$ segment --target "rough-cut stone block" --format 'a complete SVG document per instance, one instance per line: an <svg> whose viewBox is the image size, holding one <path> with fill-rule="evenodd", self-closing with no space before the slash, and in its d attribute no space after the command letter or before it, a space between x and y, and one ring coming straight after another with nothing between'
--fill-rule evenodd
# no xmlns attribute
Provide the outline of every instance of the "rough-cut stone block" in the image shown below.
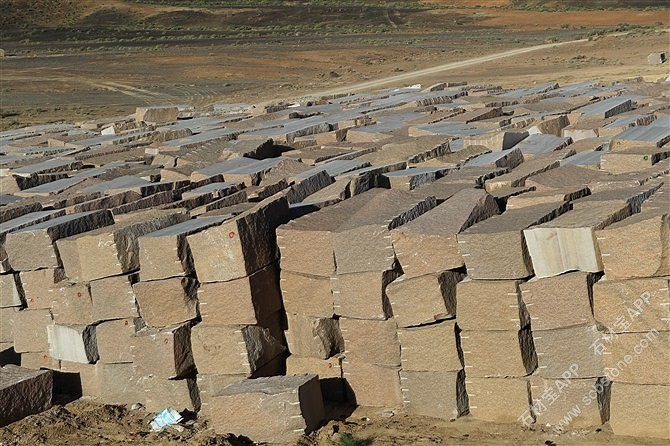
<svg viewBox="0 0 670 446"><path fill-rule="evenodd" d="M411 414L449 420L468 413L468 398L465 387L465 375L463 371L450 372L446 371L412 371L403 369L400 374L403 397L403 407Z"/></svg>
<svg viewBox="0 0 670 446"><path fill-rule="evenodd" d="M20 309L16 307L12 307L2 308L0 306L0 342L6 343L4 342L13 343L14 341L14 321Z"/></svg>
<svg viewBox="0 0 670 446"><path fill-rule="evenodd" d="M438 372L447 371L454 372L463 369L462 357L459 348L459 335L455 320L447 320L439 323L413 328L398 329L398 337L401 347L401 360L403 370L420 371L433 371Z"/></svg>
<svg viewBox="0 0 670 446"><path fill-rule="evenodd" d="M596 242L595 231L630 215L630 205L613 201L606 201L599 203L592 203L582 205L549 222L524 230L523 234L536 276L540 278L554 276L568 271L575 270L590 272L599 272L603 270L600 250Z"/></svg>
<svg viewBox="0 0 670 446"><path fill-rule="evenodd" d="M203 217L186 221L145 235L138 238L139 248L139 263L141 267L141 279L145 281L162 279L177 276L192 275L194 271L193 262L187 240L187 236L221 223L226 220L227 216L216 216L212 217Z"/></svg>
<svg viewBox="0 0 670 446"><path fill-rule="evenodd" d="M383 320L368 320L345 318L340 318L340 327L344 340L346 359L349 361L387 366L400 366L400 346L397 335L397 325L393 319Z"/></svg>
<svg viewBox="0 0 670 446"><path fill-rule="evenodd" d="M132 284L138 280L136 275L127 276L123 275L96 280L89 283L91 298L93 309L93 318L97 321L109 320L121 318L133 318L139 316L135 294Z"/></svg>
<svg viewBox="0 0 670 446"><path fill-rule="evenodd" d="M530 411L531 397L528 379L520 378L493 378L475 377L467 375L465 382L469 401L470 414L473 418L483 420L504 423L513 423L532 424L534 419Z"/></svg>
<svg viewBox="0 0 670 446"><path fill-rule="evenodd" d="M158 124L176 121L179 113L179 110L177 106L151 106L147 107L136 107L135 118L137 123Z"/></svg>
<svg viewBox="0 0 670 446"><path fill-rule="evenodd" d="M591 308L593 285L599 278L595 274L579 272L572 272L558 276L539 279L533 279L520 285L521 297L531 319L533 331L548 330L556 328L595 323Z"/></svg>
<svg viewBox="0 0 670 446"><path fill-rule="evenodd" d="M65 279L64 270L61 268L49 268L32 271L24 271L19 274L25 297L26 302L29 309L47 309L52 307L55 290L59 287L55 284Z"/></svg>
<svg viewBox="0 0 670 446"><path fill-rule="evenodd" d="M403 269L404 273L408 278L462 267L464 263L459 248L456 235L476 223L498 213L498 207L493 198L487 193L481 190L473 189L467 189L458 192L443 203L408 223L392 230L391 235L396 255Z"/></svg>
<svg viewBox="0 0 670 446"><path fill-rule="evenodd" d="M348 400L358 405L365 406L392 408L401 408L403 404L402 391L399 373L401 368L376 365L358 361L353 362L346 359L343 362L343 375L345 379L348 396Z"/></svg>
<svg viewBox="0 0 670 446"><path fill-rule="evenodd" d="M262 378L251 380L246 379L230 385L210 399L210 412L212 425L217 433L232 433L246 436L257 442L268 442L273 443L294 441L300 436L316 429L325 418L325 412L317 375L292 375Z"/></svg>
<svg viewBox="0 0 670 446"><path fill-rule="evenodd" d="M611 387L610 425L615 435L638 437L652 437L666 439L670 439L670 424L668 420L670 416L670 406L668 402L670 398L670 386L664 385L641 385L616 382Z"/></svg>
<svg viewBox="0 0 670 446"><path fill-rule="evenodd" d="M9 262L14 270L23 271L34 270L42 268L54 268L60 266L59 254L55 242L60 239L78 234L101 227L111 225L114 221L111 213L105 210L66 215L59 217L7 234L5 244Z"/></svg>
<svg viewBox="0 0 670 446"><path fill-rule="evenodd" d="M331 278L331 287L333 295L334 313L339 316L366 319L386 319L391 317L392 313L386 292L386 286L399 276L399 272L391 270L380 272L362 272L336 275Z"/></svg>
<svg viewBox="0 0 670 446"><path fill-rule="evenodd" d="M544 191L537 191L526 192L509 197L506 204L506 209L516 209L546 203L556 203L566 201L572 201L585 196L589 194L590 192L587 186L579 186L568 187L560 189L555 189Z"/></svg>
<svg viewBox="0 0 670 446"><path fill-rule="evenodd" d="M19 276L18 274L4 274L0 276L0 307L18 307L22 306L25 299Z"/></svg>
<svg viewBox="0 0 670 446"><path fill-rule="evenodd" d="M346 392L342 368L342 362L345 355L337 355L324 360L318 358L290 355L286 360L286 374L303 374L310 373L318 375L322 393L324 400L336 402L342 402L346 401Z"/></svg>
<svg viewBox="0 0 670 446"><path fill-rule="evenodd" d="M595 319L606 328L606 331L617 333L626 332L646 332L653 329L660 331L667 330L670 322L670 304L669 277L661 278L647 278L624 280L601 280L593 286L593 306Z"/></svg>
<svg viewBox="0 0 670 446"><path fill-rule="evenodd" d="M576 366L578 370L577 372L581 378L588 378L604 376L604 371L602 349L604 342L601 334L594 325L582 325L571 327L534 332L532 336L537 354L537 362L538 366L535 375L545 378L554 379L562 377L566 370L571 370Z"/></svg>
<svg viewBox="0 0 670 446"><path fill-rule="evenodd" d="M533 272L533 266L528 255L523 230L529 227L549 221L567 211L570 206L566 203L549 203L518 209L509 210L498 216L491 217L470 227L457 236L460 250L465 262L469 276L475 279L512 279L529 277Z"/></svg>
<svg viewBox="0 0 670 446"><path fill-rule="evenodd" d="M611 381L638 384L649 384L670 385L670 331L662 331L653 330L645 332L610 334L604 337L602 342L604 346L603 359L605 370L605 374Z"/></svg>
<svg viewBox="0 0 670 446"><path fill-rule="evenodd" d="M281 295L278 284L278 267L274 262L249 276L225 282L212 282L201 285L197 293L202 321L207 324L226 325L248 325L257 324L265 320L271 315L281 309L282 304Z"/></svg>
<svg viewBox="0 0 670 446"><path fill-rule="evenodd" d="M465 370L468 377L521 377L531 374L536 369L538 360L533 343L533 339L529 329L525 328L518 331L514 330L496 331L462 331L460 336Z"/></svg>
<svg viewBox="0 0 670 446"><path fill-rule="evenodd" d="M466 275L453 271L444 271L444 272L408 278L404 275L392 282L386 289L396 322L400 328L425 324L456 316L456 285Z"/></svg>
<svg viewBox="0 0 670 446"><path fill-rule="evenodd" d="M132 405L136 403L145 403L145 389L141 387L138 378L135 373L135 369L132 363L100 363L95 366L97 366L100 383L99 399L103 404L124 405Z"/></svg>
<svg viewBox="0 0 670 446"><path fill-rule="evenodd" d="M594 428L600 426L608 421L609 409L610 383L604 378L579 379L568 371L567 375L572 377L555 380L549 380L533 376L530 379L533 413L538 425L552 428L560 432L567 430Z"/></svg>
<svg viewBox="0 0 670 446"><path fill-rule="evenodd" d="M667 148L645 147L632 147L627 149L605 152L601 158L601 169L612 174L618 174L642 170L653 165L670 156L670 150Z"/></svg>
<svg viewBox="0 0 670 446"><path fill-rule="evenodd" d="M130 350L137 372L143 376L154 376L166 379L182 378L193 372L195 368L191 345L191 327L189 323L185 323L162 329L144 328L138 331L130 340Z"/></svg>
<svg viewBox="0 0 670 446"><path fill-rule="evenodd" d="M176 380L166 379L153 376L148 376L140 378L139 383L140 388L145 390L145 398L144 403L147 411L154 412L159 412L168 407L180 412L187 411L195 412L199 410L200 406L200 399L196 379L191 378Z"/></svg>
<svg viewBox="0 0 670 446"><path fill-rule="evenodd" d="M141 316L149 326L162 327L177 324L194 319L198 316L196 292L197 283L194 279L179 277L148 282L138 282L133 286L139 306Z"/></svg>
<svg viewBox="0 0 670 446"><path fill-rule="evenodd" d="M281 271L280 284L284 307L287 313L302 314L317 317L332 317L334 313L334 300L331 288L331 281L329 277L317 276L297 273L282 269Z"/></svg>
<svg viewBox="0 0 670 446"><path fill-rule="evenodd" d="M193 327L191 336L193 356L199 373L212 374L244 374L249 376L285 351L285 347L271 333L269 329L254 325L241 327L237 326L219 326L200 324Z"/></svg>
<svg viewBox="0 0 670 446"><path fill-rule="evenodd" d="M66 325L52 324L47 326L47 331L50 356L57 359L83 363L93 363L99 359L96 337L96 327L93 325Z"/></svg>
<svg viewBox="0 0 670 446"><path fill-rule="evenodd" d="M196 380L199 393L201 407L198 415L210 417L210 401L213 396L219 393L228 386L246 378L243 374L226 375L222 374L204 374L198 373Z"/></svg>
<svg viewBox="0 0 670 446"><path fill-rule="evenodd" d="M12 365L8 365L0 368L0 399L2 403L0 407L0 426L5 426L26 416L44 411L51 407L52 403L53 375L51 371L43 370L38 371Z"/></svg>
<svg viewBox="0 0 670 446"><path fill-rule="evenodd" d="M31 352L38 352L47 351L49 347L47 335L47 327L53 323L51 312L47 309L40 309L32 310L28 309L16 313L14 331L14 347L15 351L20 353Z"/></svg>
<svg viewBox="0 0 670 446"><path fill-rule="evenodd" d="M50 356L48 351L44 351L40 352L24 352L20 354L20 362L21 366L31 369L43 369L60 370L60 365L61 361Z"/></svg>
<svg viewBox="0 0 670 446"><path fill-rule="evenodd" d="M133 338L138 330L142 328L143 321L138 318L127 318L102 322L96 326L96 335L99 355L101 363L120 363L133 362L133 357L131 349Z"/></svg>
<svg viewBox="0 0 670 446"><path fill-rule="evenodd" d="M335 260L333 244L333 233L354 214L369 202L376 200L384 191L380 189L373 189L364 193L292 221L282 226L277 229L277 241L281 254L281 262L282 270L327 277L335 273Z"/></svg>
<svg viewBox="0 0 670 446"><path fill-rule="evenodd" d="M225 281L241 278L249 275L270 264L278 258L278 253L275 230L277 226L285 221L288 211L288 203L285 197L278 194L259 203L255 207L220 225L209 228L198 233L187 236L199 282Z"/></svg>
<svg viewBox="0 0 670 446"><path fill-rule="evenodd" d="M315 318L310 316L306 316L293 314L287 314L288 322L288 329L285 333L289 350L291 354L295 355L325 359L329 358L334 355L340 353L344 350L344 341L341 334L338 320L327 318Z"/></svg>
<svg viewBox="0 0 670 446"><path fill-rule="evenodd" d="M458 326L464 330L517 330L527 327L530 323L530 318L520 297L519 285L522 281L514 280L500 280L494 281L472 280L465 280L456 284L457 312Z"/></svg>
<svg viewBox="0 0 670 446"><path fill-rule="evenodd" d="M52 295L53 296L52 307L52 314L55 322L59 324L92 324L96 321L93 315L93 307L90 292L90 286L86 283L76 283L62 282Z"/></svg>
<svg viewBox="0 0 670 446"><path fill-rule="evenodd" d="M433 197L422 199L416 197L409 193L395 190L388 190L364 206L336 231L333 238L333 243L338 274L358 272L392 270L395 262L395 256L389 231L417 217L431 209L436 205Z"/></svg>
<svg viewBox="0 0 670 446"><path fill-rule="evenodd" d="M525 162L510 172L492 179L485 181L485 189L490 192L495 190L513 187L524 186L527 179L533 176L559 167L561 160L572 156L576 153L574 149L568 148L556 151L549 154L541 155L537 156L533 159Z"/></svg>
<svg viewBox="0 0 670 446"><path fill-rule="evenodd" d="M653 209L631 216L604 229L595 231L598 247L600 251L604 271L608 279L624 279L631 278L670 275L670 214L667 207Z"/></svg>
<svg viewBox="0 0 670 446"><path fill-rule="evenodd" d="M127 215L122 217L118 216L114 225L58 241L57 244L66 274L70 279L80 281L89 281L121 274L125 274L139 268L139 250L137 238L147 233L182 222L189 217L181 210L148 210ZM95 252L96 256L91 256L90 252Z"/></svg>

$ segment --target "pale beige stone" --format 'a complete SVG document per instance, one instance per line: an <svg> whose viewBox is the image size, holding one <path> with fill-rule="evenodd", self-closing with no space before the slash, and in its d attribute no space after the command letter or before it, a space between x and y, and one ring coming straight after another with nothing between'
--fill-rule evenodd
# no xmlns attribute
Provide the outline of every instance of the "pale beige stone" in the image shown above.
<svg viewBox="0 0 670 446"><path fill-rule="evenodd" d="M463 368L462 358L459 349L459 335L455 320L448 320L433 324L419 327L398 329L398 337L401 347L401 362L403 370L413 371L456 372Z"/></svg>
<svg viewBox="0 0 670 446"><path fill-rule="evenodd" d="M498 280L494 281L476 280L463 280L456 285L457 311L457 319L459 327L464 330L517 330L527 327L530 323L530 318L524 304L520 297L519 287L522 282L518 280Z"/></svg>
<svg viewBox="0 0 670 446"><path fill-rule="evenodd" d="M149 326L158 327L163 327L181 323L196 318L198 314L196 292L197 283L194 279L177 277L158 281L144 282L138 282L133 286L139 306L141 316Z"/></svg>

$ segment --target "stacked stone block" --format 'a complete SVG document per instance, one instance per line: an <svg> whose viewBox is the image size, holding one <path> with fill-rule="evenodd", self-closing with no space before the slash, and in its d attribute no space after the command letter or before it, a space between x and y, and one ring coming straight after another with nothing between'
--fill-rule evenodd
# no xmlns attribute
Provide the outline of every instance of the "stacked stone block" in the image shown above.
<svg viewBox="0 0 670 446"><path fill-rule="evenodd" d="M238 216L185 236L200 286L197 293L202 322L192 328L190 343L201 389L200 393L203 409L208 413L211 398L216 395L227 385L248 377L270 376L285 373L285 349L283 333L284 322L278 272L278 251L276 245L276 227L287 219L288 201L281 193L263 201Z"/></svg>

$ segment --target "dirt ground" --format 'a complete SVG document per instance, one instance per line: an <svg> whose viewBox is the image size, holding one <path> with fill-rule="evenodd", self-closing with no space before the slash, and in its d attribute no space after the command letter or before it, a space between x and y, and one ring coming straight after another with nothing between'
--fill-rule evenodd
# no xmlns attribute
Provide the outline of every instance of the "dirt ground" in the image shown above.
<svg viewBox="0 0 670 446"><path fill-rule="evenodd" d="M607 424L600 429L570 431L560 434L547 430L536 430L524 429L517 425L491 423L464 417L451 421L398 414L382 413L377 409L357 409L352 414L342 408L332 415L339 420L331 421L320 429L285 446L339 446L344 443L341 439L344 435L359 440L359 445L389 446L417 445L530 446L580 445L653 446L667 445L663 440L647 439L614 436ZM63 406L56 406L42 414L30 416L5 428L0 428L0 446L73 445L132 445L235 446L254 444L247 439L230 435L217 435L209 428L206 420L187 420L180 425L180 431L170 428L160 433L152 432L148 427L153 415L141 410L134 410L117 406L106 406L83 400L78 400Z"/></svg>
<svg viewBox="0 0 670 446"><path fill-rule="evenodd" d="M500 8L510 3L503 0L443 2L430 3L454 3L447 8L425 9L370 8L358 13L356 9L312 9L294 4L286 14L270 18L266 10L181 8L114 0L97 1L81 0L79 10L63 8L59 21L77 24L38 28L7 28L0 33L0 45L8 56L0 59L0 130L47 122L74 121L131 114L137 106L165 104L257 103L271 99L290 99L313 93L512 49L556 41L574 40L592 34L590 41L422 77L418 76L397 85L453 80L514 86L554 80L564 84L584 80L610 80L642 76L653 79L668 75L668 67L647 65L646 56L652 51L670 50L669 34L663 31L670 23L668 9L545 12ZM629 35L609 38L593 34L628 29ZM188 18L189 27L174 25L182 15ZM298 23L290 23L292 14L299 18ZM32 21L41 16L30 15Z"/></svg>

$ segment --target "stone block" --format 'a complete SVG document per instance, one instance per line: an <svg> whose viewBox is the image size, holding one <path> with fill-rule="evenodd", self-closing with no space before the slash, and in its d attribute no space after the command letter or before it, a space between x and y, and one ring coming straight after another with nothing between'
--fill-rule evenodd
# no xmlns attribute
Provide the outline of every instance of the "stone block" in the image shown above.
<svg viewBox="0 0 670 446"><path fill-rule="evenodd" d="M108 210L72 214L59 217L7 234L5 242L5 247L11 267L15 270L20 271L36 270L42 268L54 268L60 266L59 252L56 247L57 240L113 224L114 222L112 215Z"/></svg>
<svg viewBox="0 0 670 446"><path fill-rule="evenodd" d="M340 318L340 327L344 340L346 361L351 362L373 364L394 367L400 366L400 346L397 334L397 324L393 319L383 320L369 320L346 318Z"/></svg>
<svg viewBox="0 0 670 446"><path fill-rule="evenodd" d="M510 172L488 180L484 184L485 189L490 192L500 189L514 187L525 186L526 180L534 176L559 167L562 160L576 154L575 149L568 148L549 153L550 154L539 155L530 160L523 163Z"/></svg>
<svg viewBox="0 0 670 446"><path fill-rule="evenodd" d="M590 378L604 376L603 349L600 347L603 343L602 335L597 329L595 325L584 325L533 332L532 338L537 352L537 362L538 366L535 375L543 378L554 379L562 377L566 370L571 370L577 367L580 378Z"/></svg>
<svg viewBox="0 0 670 446"><path fill-rule="evenodd" d="M211 227L198 233L187 236L199 282L227 281L244 277L253 273L275 261L279 255L277 247L275 230L278 225L286 221L288 210L288 202L280 193L259 203L253 208L220 225Z"/></svg>
<svg viewBox="0 0 670 446"><path fill-rule="evenodd" d="M493 216L468 228L457 236L460 250L465 262L469 276L475 279L514 279L528 277L533 274L533 266L529 257L523 231L528 228L551 220L569 210L569 205L565 203L549 203L518 209L509 210L498 216Z"/></svg>
<svg viewBox="0 0 670 446"><path fill-rule="evenodd" d="M369 202L376 200L384 191L380 189L373 189L364 193L325 208L317 212L311 213L290 222L277 229L277 241L281 254L281 262L282 270L325 277L329 277L335 273L335 258L333 244L334 232L354 214Z"/></svg>
<svg viewBox="0 0 670 446"><path fill-rule="evenodd" d="M96 335L100 362L109 364L116 363L133 363L133 358L132 350L133 338L137 331L141 329L143 325L143 321L138 318L127 318L115 320L105 321L96 326Z"/></svg>
<svg viewBox="0 0 670 446"><path fill-rule="evenodd" d="M457 321L460 328L467 331L474 330L517 330L528 327L530 323L530 317L520 296L519 286L522 282L518 280L498 280L494 281L474 280L465 280L458 283L456 287L457 309Z"/></svg>
<svg viewBox="0 0 670 446"><path fill-rule="evenodd" d="M330 277L318 276L298 273L286 270L282 268L280 275L280 285L284 307L287 313L302 314L317 317L332 317L334 313L334 300L331 288L331 282Z"/></svg>
<svg viewBox="0 0 670 446"><path fill-rule="evenodd" d="M53 319L50 310L46 309L40 309L32 310L28 309L16 313L14 331L14 348L17 353L34 352L40 352L47 351L49 348L47 333L47 327L53 323Z"/></svg>
<svg viewBox="0 0 670 446"><path fill-rule="evenodd" d="M614 382L611 389L610 424L615 435L637 437L651 437L665 439L670 439L670 424L668 420L670 416L670 407L667 403L670 398L670 386L664 385L639 385Z"/></svg>
<svg viewBox="0 0 670 446"><path fill-rule="evenodd" d="M398 329L398 337L401 347L401 362L403 370L411 371L450 372L457 372L463 368L462 355L460 351L459 332L455 320L448 320L433 324L419 327Z"/></svg>
<svg viewBox="0 0 670 446"><path fill-rule="evenodd" d="M100 321L117 319L122 318L132 318L139 317L137 306L136 296L132 284L137 282L137 275L121 275L96 280L89 283L91 298L93 309L93 319Z"/></svg>
<svg viewBox="0 0 670 446"><path fill-rule="evenodd" d="M186 411L195 412L200 409L200 398L196 380L195 378L190 378L175 380L162 378L155 376L144 376L139 381L140 389L144 389L145 395L144 403L147 411L152 412L159 412L168 407L181 412Z"/></svg>
<svg viewBox="0 0 670 446"><path fill-rule="evenodd" d="M189 323L185 323L162 329L143 328L130 338L130 351L137 373L141 376L153 376L166 379L184 378L195 370L194 356L191 347L191 327ZM121 353L126 357L128 352Z"/></svg>
<svg viewBox="0 0 670 446"><path fill-rule="evenodd" d="M0 307L20 307L24 305L25 298L18 274L13 274L4 274L0 275Z"/></svg>
<svg viewBox="0 0 670 446"><path fill-rule="evenodd" d="M468 413L468 398L465 387L465 374L463 370L454 372L442 371L413 371L402 369L400 374L403 396L403 405L408 414L451 420Z"/></svg>
<svg viewBox="0 0 670 446"><path fill-rule="evenodd" d="M179 113L179 110L177 106L150 106L146 107L136 107L135 118L136 122L150 124L161 124L176 121Z"/></svg>
<svg viewBox="0 0 670 446"><path fill-rule="evenodd" d="M602 230L596 230L595 234L602 261L603 269L608 279L625 279L632 278L670 275L670 214L667 208L656 208L633 215Z"/></svg>
<svg viewBox="0 0 670 446"><path fill-rule="evenodd" d="M197 293L202 321L207 324L220 325L251 325L260 323L282 308L281 293L279 289L278 270L277 264L273 263L248 276L225 282L212 282L201 285Z"/></svg>
<svg viewBox="0 0 670 446"><path fill-rule="evenodd" d="M36 371L13 365L7 365L0 368L0 399L3 403L0 407L0 426L5 426L24 417L41 412L50 408L52 404L53 377L51 371L43 370Z"/></svg>
<svg viewBox="0 0 670 446"><path fill-rule="evenodd" d="M20 354L20 363L22 367L38 370L43 369L59 370L61 361L50 356L48 351L43 351L41 352L24 352Z"/></svg>
<svg viewBox="0 0 670 446"><path fill-rule="evenodd" d="M49 353L52 358L69 361L83 363L95 363L99 358L96 337L96 327L93 325L68 325L52 324L47 326L47 332L49 348Z"/></svg>
<svg viewBox="0 0 670 446"><path fill-rule="evenodd" d="M345 379L347 392L349 401L358 405L363 406L390 408L401 408L403 404L402 388L400 382L400 367L388 367L356 361L352 362L347 359L343 363L343 375Z"/></svg>
<svg viewBox="0 0 670 446"><path fill-rule="evenodd" d="M571 272L557 276L538 279L533 279L520 285L521 297L531 319L533 332L578 325L595 323L592 312L593 284L600 278L596 275L591 273L577 272Z"/></svg>
<svg viewBox="0 0 670 446"><path fill-rule="evenodd" d="M462 267L464 263L459 248L456 235L476 223L498 213L498 207L493 198L487 193L481 190L473 189L466 189L456 193L450 198L440 205L411 221L390 231L396 255L403 269L404 274L409 278Z"/></svg>
<svg viewBox="0 0 670 446"><path fill-rule="evenodd" d="M453 317L456 315L456 291L457 283L466 275L453 271L445 271L443 272L408 278L404 275L394 281L386 289L396 322L401 327L407 327L421 325Z"/></svg>
<svg viewBox="0 0 670 446"><path fill-rule="evenodd" d="M530 385L527 378L495 378L475 377L468 375L465 381L469 402L470 415L475 419L503 423L520 423L526 425L534 424L534 418L531 412L531 402Z"/></svg>
<svg viewBox="0 0 670 446"><path fill-rule="evenodd" d="M305 357L291 354L286 360L286 374L290 375L295 374L315 374L319 376L321 390L324 400L335 402L345 402L347 397L345 385L343 377L342 364L345 356L340 354L324 360L319 358Z"/></svg>
<svg viewBox="0 0 670 446"><path fill-rule="evenodd" d="M433 197L421 199L409 193L395 190L386 190L359 210L341 226L337 229L333 237L333 243L338 274L373 271L379 272L393 269L395 261L395 256L389 231L423 214L435 206L435 201Z"/></svg>
<svg viewBox="0 0 670 446"><path fill-rule="evenodd" d="M603 352L604 373L611 381L635 384L647 384L670 385L670 331L658 331L654 329L647 332L637 332L610 334L603 338L604 351Z"/></svg>
<svg viewBox="0 0 670 446"><path fill-rule="evenodd" d="M89 284L85 283L79 283L61 282L53 294L52 309L52 314L55 322L59 324L92 324L96 321L93 315L93 306L91 298Z"/></svg>
<svg viewBox="0 0 670 446"><path fill-rule="evenodd" d="M627 149L607 152L603 153L601 160L601 169L612 174L618 174L642 170L653 165L670 156L670 151L668 148L644 147L632 147Z"/></svg>
<svg viewBox="0 0 670 446"><path fill-rule="evenodd" d="M58 241L57 245L66 274L70 279L80 281L90 281L102 278L128 273L139 268L139 248L137 240L140 236L184 221L189 217L181 210L147 210L116 217L116 224ZM90 252L96 252L96 256L90 256Z"/></svg>
<svg viewBox="0 0 670 446"><path fill-rule="evenodd" d="M131 406L136 403L145 403L145 389L140 386L140 381L136 375L135 369L132 363L98 363L96 366L99 377L100 388L98 397L102 403L114 405L124 405Z"/></svg>
<svg viewBox="0 0 670 446"><path fill-rule="evenodd" d="M376 271L338 274L330 278L334 305L334 313L339 316L366 319L386 319L392 316L392 312L386 292L386 287L401 274L396 271L391 270L380 272Z"/></svg>
<svg viewBox="0 0 670 446"><path fill-rule="evenodd" d="M653 329L660 331L667 330L670 316L670 294L667 277L646 278L623 280L601 280L593 286L593 306L595 318L609 332L619 333L624 332L646 332Z"/></svg>
<svg viewBox="0 0 670 446"><path fill-rule="evenodd" d="M210 405L211 422L217 433L232 433L246 436L257 442L268 442L273 443L294 441L299 437L316 429L325 419L325 412L317 375L292 375L252 379L246 379L230 385L211 398Z"/></svg>
<svg viewBox="0 0 670 446"><path fill-rule="evenodd" d="M53 303L55 290L58 288L57 283L65 279L64 270L61 268L47 268L38 270L21 272L19 276L23 289L27 305L29 309L47 309L51 308Z"/></svg>
<svg viewBox="0 0 670 446"><path fill-rule="evenodd" d="M533 342L533 338L529 329L525 328L520 330L491 331L463 330L460 336L465 370L468 377L497 378L524 377L532 373L537 368L538 360Z"/></svg>
<svg viewBox="0 0 670 446"><path fill-rule="evenodd" d="M196 295L197 283L195 279L180 277L147 282L138 282L133 286L136 296L141 316L149 326L158 327L163 327L177 324L191 320L198 316Z"/></svg>
<svg viewBox="0 0 670 446"><path fill-rule="evenodd" d="M14 322L17 315L20 309L16 307L10 307L4 308L0 307L0 342L14 343Z"/></svg>
<svg viewBox="0 0 670 446"><path fill-rule="evenodd" d="M559 432L569 430L595 428L608 421L609 409L610 384L603 378L576 379L564 378L557 380L549 380L533 376L529 379L533 413L539 426L550 427Z"/></svg>
<svg viewBox="0 0 670 446"><path fill-rule="evenodd" d="M221 326L200 324L193 327L191 338L193 356L199 373L210 374L240 374L251 375L278 356L284 353L285 349L281 342L272 335L270 329L257 326Z"/></svg>
<svg viewBox="0 0 670 446"><path fill-rule="evenodd" d="M288 324L288 329L285 333L289 351L294 355L326 359L336 354L341 353L344 349L344 341L340 329L338 320L327 318L317 318L309 316L291 314L287 314Z"/></svg>
<svg viewBox="0 0 670 446"><path fill-rule="evenodd" d="M138 238L139 248L139 263L141 267L141 280L146 281L163 279L178 276L193 275L195 271L187 240L187 236L198 232L221 223L226 220L227 216L215 216L213 217L203 217L186 221L163 229L146 234Z"/></svg>
<svg viewBox="0 0 670 446"><path fill-rule="evenodd" d="M579 206L551 221L524 230L523 234L536 276L541 278L558 275L568 271L575 270L590 272L599 272L603 270L600 250L596 242L595 231L624 218L630 214L630 205L614 201L605 201L600 203L590 203Z"/></svg>
<svg viewBox="0 0 670 446"><path fill-rule="evenodd" d="M197 387L199 392L200 403L201 407L199 413L200 416L205 416L209 418L211 414L209 409L211 397L219 393L228 386L246 378L244 374L225 375L223 374L204 374L198 373L196 380Z"/></svg>

